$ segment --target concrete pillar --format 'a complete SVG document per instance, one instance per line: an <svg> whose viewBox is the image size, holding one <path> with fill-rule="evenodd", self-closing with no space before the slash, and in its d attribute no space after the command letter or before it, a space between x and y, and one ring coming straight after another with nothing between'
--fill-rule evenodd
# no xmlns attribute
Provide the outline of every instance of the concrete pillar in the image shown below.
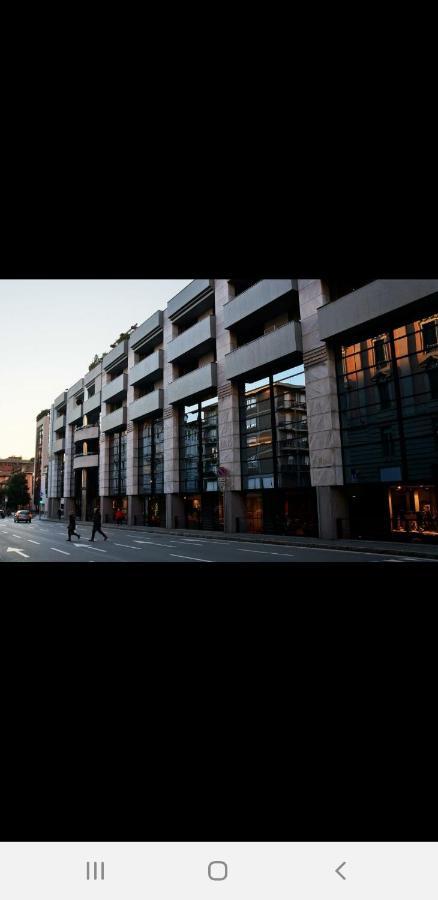
<svg viewBox="0 0 438 900"><path fill-rule="evenodd" d="M172 494L166 493L166 528L175 528L175 522L177 519L177 527L184 527L184 502L182 497L178 494Z"/></svg>
<svg viewBox="0 0 438 900"><path fill-rule="evenodd" d="M243 509L244 505L240 494L241 488L240 437L239 397L237 386L225 379L224 364L225 355L233 349L232 339L230 333L224 326L224 305L232 299L233 291L226 279L216 279L215 285L216 346L217 350L218 394L219 461L219 465L226 470L225 480L224 509L224 530L228 532L234 532L236 527L236 518L244 515Z"/></svg>
<svg viewBox="0 0 438 900"><path fill-rule="evenodd" d="M64 520L68 520L70 514L75 514L76 510L75 509L75 501L74 497L64 497Z"/></svg>
<svg viewBox="0 0 438 900"><path fill-rule="evenodd" d="M227 533L232 533L237 532L236 519L244 518L246 514L245 509L245 502L242 493L237 491L226 490L224 493L224 531Z"/></svg>
<svg viewBox="0 0 438 900"><path fill-rule="evenodd" d="M322 281L313 279L300 279L298 283L305 374L311 480L311 484L317 488L319 532L320 537L337 538L336 519L344 519L343 528L344 533L349 530L347 501L345 497L338 400L334 352L319 337L317 309L329 300L328 295ZM329 488L330 490L319 490L319 488Z"/></svg>
<svg viewBox="0 0 438 900"><path fill-rule="evenodd" d="M81 488L81 520L86 522L87 498L87 491L88 469L84 468L81 475L82 479Z"/></svg>
<svg viewBox="0 0 438 900"><path fill-rule="evenodd" d="M128 525L130 526L143 524L143 516L144 504L143 497L136 495L128 495Z"/></svg>
<svg viewBox="0 0 438 900"><path fill-rule="evenodd" d="M100 496L100 509L102 521L102 524L112 524L113 520L113 514L112 499L107 496Z"/></svg>
<svg viewBox="0 0 438 900"><path fill-rule="evenodd" d="M319 537L326 539L346 538L350 537L349 509L348 501L345 492L342 488L321 485L316 488L318 513Z"/></svg>
<svg viewBox="0 0 438 900"><path fill-rule="evenodd" d="M64 498L72 497L72 471L74 451L74 447L73 436L74 426L70 425L66 425L65 432L65 446L64 469Z"/></svg>
<svg viewBox="0 0 438 900"><path fill-rule="evenodd" d="M163 420L164 442L164 489L166 496L166 527L170 528L174 527L175 516L181 517L183 513L183 501L180 505L178 496L180 487L179 478L179 421L178 410L167 404L167 387L173 380L173 365L167 362L166 348L176 333L176 329L168 318L167 312L164 312L163 321L164 368L163 375L164 399Z"/></svg>

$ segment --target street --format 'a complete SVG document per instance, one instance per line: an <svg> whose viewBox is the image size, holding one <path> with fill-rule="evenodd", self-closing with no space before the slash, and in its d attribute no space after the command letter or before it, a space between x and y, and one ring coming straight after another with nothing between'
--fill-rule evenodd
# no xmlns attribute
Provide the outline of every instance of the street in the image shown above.
<svg viewBox="0 0 438 900"><path fill-rule="evenodd" d="M419 562L413 557L377 553L275 545L261 542L253 543L216 538L207 538L195 532L191 537L178 535L171 532L167 534L148 532L143 529L127 529L111 525L104 525L103 530L108 536L107 542L97 533L94 543L88 542L92 529L91 523L77 523L80 540L74 537L67 547L67 531L66 524L34 518L31 524L15 524L12 518L0 520L0 561L5 562L155 562L161 563L184 562L267 562L271 563L382 562Z"/></svg>

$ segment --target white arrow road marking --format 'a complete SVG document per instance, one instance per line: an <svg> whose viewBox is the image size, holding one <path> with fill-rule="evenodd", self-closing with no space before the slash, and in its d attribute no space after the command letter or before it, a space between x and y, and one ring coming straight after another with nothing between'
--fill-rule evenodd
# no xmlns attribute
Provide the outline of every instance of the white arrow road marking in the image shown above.
<svg viewBox="0 0 438 900"><path fill-rule="evenodd" d="M25 558L29 558L30 557L26 554L25 554L23 550L16 548L7 547L7 552L13 552L17 553L23 557Z"/></svg>
<svg viewBox="0 0 438 900"><path fill-rule="evenodd" d="M177 558L181 558L193 561L212 562L212 561L204 559L190 557L182 555L174 554L170 554L170 556Z"/></svg>
<svg viewBox="0 0 438 900"><path fill-rule="evenodd" d="M31 539L27 539L28 541L28 542L39 545L41 543L36 541L35 541Z"/></svg>
<svg viewBox="0 0 438 900"><path fill-rule="evenodd" d="M65 551L60 550L56 548L52 548L52 546L50 549L56 552L66 555L70 555L71 554Z"/></svg>

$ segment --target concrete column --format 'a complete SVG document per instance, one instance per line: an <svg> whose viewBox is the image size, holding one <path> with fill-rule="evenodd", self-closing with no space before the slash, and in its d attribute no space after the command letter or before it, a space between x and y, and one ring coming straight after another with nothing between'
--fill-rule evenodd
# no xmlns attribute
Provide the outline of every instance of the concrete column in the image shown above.
<svg viewBox="0 0 438 900"><path fill-rule="evenodd" d="M102 521L102 525L107 524L111 524L113 519L113 512L112 501L110 497L106 496L100 496L100 509ZM106 524L106 515L108 517L108 521Z"/></svg>
<svg viewBox="0 0 438 900"><path fill-rule="evenodd" d="M180 487L179 478L179 419L178 410L167 404L167 389L173 380L173 365L167 361L167 347L169 343L176 334L177 329L172 324L165 311L163 318L163 336L164 358L163 380L164 392L163 426L164 436L164 489L166 496L166 527L170 528L174 527L175 516L181 517L183 513L183 503L178 496Z"/></svg>
<svg viewBox="0 0 438 900"><path fill-rule="evenodd" d="M128 525L130 526L143 524L143 511L144 507L143 502L143 497L136 495L128 496Z"/></svg>
<svg viewBox="0 0 438 900"><path fill-rule="evenodd" d="M184 527L184 502L182 497L178 494L172 494L166 493L166 528L174 528L176 518L178 521L178 527Z"/></svg>
<svg viewBox="0 0 438 900"><path fill-rule="evenodd" d="M127 428L126 490L128 497L134 496L138 494L138 424L128 419ZM134 401L135 397L134 387L128 385L127 394L127 402L128 410L130 404ZM128 373L135 363L135 353L131 348L128 353ZM128 517L130 506L128 500Z"/></svg>
<svg viewBox="0 0 438 900"><path fill-rule="evenodd" d="M319 535L324 538L334 538L338 536L337 519L343 519L343 532L349 531L347 501L345 497L338 400L334 353L319 337L317 309L329 300L328 295L322 281L313 279L300 279L298 283L305 374L311 477L311 484L317 488Z"/></svg>
<svg viewBox="0 0 438 900"><path fill-rule="evenodd" d="M239 397L237 386L225 379L224 362L225 355L233 349L233 343L230 333L224 326L224 305L231 300L234 292L226 279L217 279L215 283L216 348L217 352L219 452L219 465L226 469L226 478L224 496L224 529L228 532L235 532L235 518L244 515L243 508L243 501L240 494L241 488L240 439Z"/></svg>
<svg viewBox="0 0 438 900"><path fill-rule="evenodd" d="M74 451L74 443L73 439L74 425L66 425L65 432L65 447L64 470L64 498L71 497L72 493L71 482L72 484L72 471Z"/></svg>
<svg viewBox="0 0 438 900"><path fill-rule="evenodd" d="M87 487L88 471L85 467L82 471L81 476L82 481L81 486L81 520L86 522L87 497Z"/></svg>

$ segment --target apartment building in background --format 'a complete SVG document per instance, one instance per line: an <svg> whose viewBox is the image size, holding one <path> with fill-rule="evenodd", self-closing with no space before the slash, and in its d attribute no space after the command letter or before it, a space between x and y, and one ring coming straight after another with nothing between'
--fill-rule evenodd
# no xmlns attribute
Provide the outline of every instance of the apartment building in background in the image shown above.
<svg viewBox="0 0 438 900"><path fill-rule="evenodd" d="M438 280L323 281L315 279L196 279L140 325L130 329L101 361L53 401L50 417L50 450L48 472L49 511L53 516L60 505L87 521L98 502L104 521L112 521L116 508L123 508L128 524L300 535L378 537L430 540L438 539Z"/></svg>
<svg viewBox="0 0 438 900"><path fill-rule="evenodd" d="M0 489L4 490L11 475L18 473L24 474L26 478L27 488L31 499L33 495L34 459L24 459L20 456L11 456L6 458L0 459Z"/></svg>
<svg viewBox="0 0 438 900"><path fill-rule="evenodd" d="M47 409L40 412L36 419L36 435L34 465L33 476L33 501L34 509L45 513L47 505L49 445L50 429L50 410Z"/></svg>

